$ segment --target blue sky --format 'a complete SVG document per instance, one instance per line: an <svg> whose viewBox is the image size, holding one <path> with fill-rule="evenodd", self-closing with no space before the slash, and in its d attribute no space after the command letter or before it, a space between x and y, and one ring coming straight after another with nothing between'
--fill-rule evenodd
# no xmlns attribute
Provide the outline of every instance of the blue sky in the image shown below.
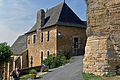
<svg viewBox="0 0 120 80"><path fill-rule="evenodd" d="M41 8L46 10L47 9L48 9L57 5L64 1L65 0L0 0L0 42L6 42L10 45L12 45L15 40L16 40L18 36L23 34L29 30L35 23L36 21L36 17L37 11L41 9ZM70 8L72 8L73 11L79 16L81 20L86 20L86 7L85 0L66 0L66 2Z"/></svg>

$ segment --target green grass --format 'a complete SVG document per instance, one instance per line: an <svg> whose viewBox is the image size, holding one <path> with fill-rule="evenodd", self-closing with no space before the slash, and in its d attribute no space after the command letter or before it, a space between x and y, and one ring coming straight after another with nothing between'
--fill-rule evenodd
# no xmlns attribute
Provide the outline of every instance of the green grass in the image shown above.
<svg viewBox="0 0 120 80"><path fill-rule="evenodd" d="M31 77L30 76L28 73L27 75L25 75L21 77L20 76L20 80L27 80Z"/></svg>
<svg viewBox="0 0 120 80"><path fill-rule="evenodd" d="M84 80L110 80L108 79L103 79L102 77L93 75L94 74L84 73L85 72L82 73Z"/></svg>

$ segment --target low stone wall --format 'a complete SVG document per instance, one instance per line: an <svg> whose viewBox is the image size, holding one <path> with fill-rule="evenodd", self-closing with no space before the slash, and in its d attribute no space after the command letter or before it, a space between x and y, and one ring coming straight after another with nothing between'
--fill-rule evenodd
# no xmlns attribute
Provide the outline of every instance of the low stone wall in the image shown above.
<svg viewBox="0 0 120 80"><path fill-rule="evenodd" d="M29 72L33 69L34 69L38 72L40 72L42 66L35 66L37 67L32 67L28 68L20 69L20 76L27 74L29 74ZM11 76L13 76L12 73L13 75L13 70L11 73Z"/></svg>
<svg viewBox="0 0 120 80"><path fill-rule="evenodd" d="M20 76L27 74L29 74L29 72L33 69L34 69L38 72L40 72L42 66L37 66L35 67L28 68L22 69L20 71Z"/></svg>

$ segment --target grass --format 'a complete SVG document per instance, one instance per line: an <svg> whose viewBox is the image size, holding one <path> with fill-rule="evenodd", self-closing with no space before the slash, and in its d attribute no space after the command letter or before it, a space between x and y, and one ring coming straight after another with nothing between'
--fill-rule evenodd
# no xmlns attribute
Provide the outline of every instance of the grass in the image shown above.
<svg viewBox="0 0 120 80"><path fill-rule="evenodd" d="M21 75L20 80L27 80L31 77L30 76L28 73L27 75L22 76Z"/></svg>
<svg viewBox="0 0 120 80"><path fill-rule="evenodd" d="M87 74L89 73L85 74L87 73L82 73L84 80L106 80L101 78L103 77L92 75L94 74Z"/></svg>
<svg viewBox="0 0 120 80"><path fill-rule="evenodd" d="M82 73L84 80L120 80L120 76L110 75L104 77L96 76L92 74L84 73L85 72Z"/></svg>

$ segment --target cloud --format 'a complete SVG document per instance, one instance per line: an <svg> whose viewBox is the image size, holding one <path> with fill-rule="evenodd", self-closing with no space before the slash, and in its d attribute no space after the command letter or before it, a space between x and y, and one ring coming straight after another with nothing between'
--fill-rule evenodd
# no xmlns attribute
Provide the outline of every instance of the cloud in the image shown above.
<svg viewBox="0 0 120 80"><path fill-rule="evenodd" d="M14 41L18 38L18 36L28 31L34 24L33 13L34 15L34 7L35 7L30 1L26 0L0 0L0 43L2 42L6 42L10 45L12 45Z"/></svg>
<svg viewBox="0 0 120 80"><path fill-rule="evenodd" d="M0 44L2 42L6 42L10 45L12 45L16 38L18 37L19 33L17 33L11 30L5 26L4 27L3 23L0 22Z"/></svg>
<svg viewBox="0 0 120 80"><path fill-rule="evenodd" d="M2 5L3 0L0 0L0 8Z"/></svg>

